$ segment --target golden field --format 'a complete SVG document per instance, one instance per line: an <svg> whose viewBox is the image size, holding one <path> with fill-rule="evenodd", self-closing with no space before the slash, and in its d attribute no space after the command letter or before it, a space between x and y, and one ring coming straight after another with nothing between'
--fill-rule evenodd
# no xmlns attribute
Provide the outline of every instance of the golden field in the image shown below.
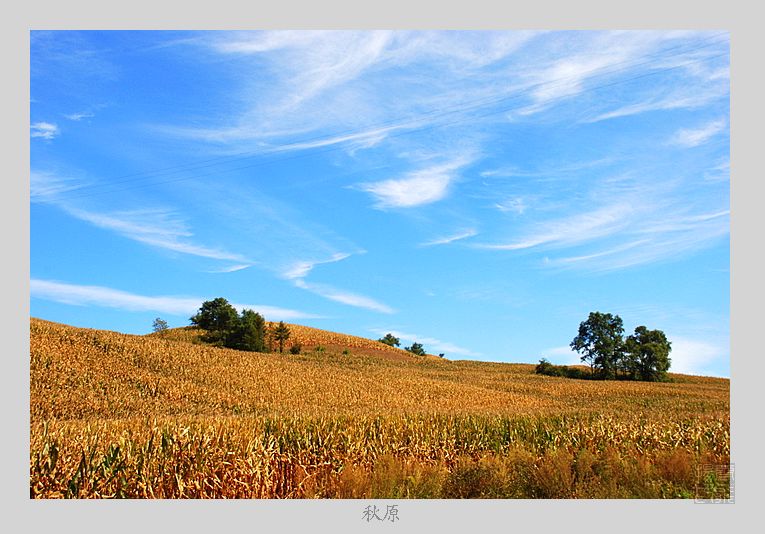
<svg viewBox="0 0 765 534"><path fill-rule="evenodd" d="M199 330L188 328L144 336L85 329L30 319L30 496L35 497L241 498L384 497L446 498L693 497L700 481L699 466L729 463L729 380L675 375L670 383L654 383L576 380L535 375L534 365L457 361L417 356L370 340L290 324L293 340L302 344L303 354L252 353L201 345Z"/></svg>

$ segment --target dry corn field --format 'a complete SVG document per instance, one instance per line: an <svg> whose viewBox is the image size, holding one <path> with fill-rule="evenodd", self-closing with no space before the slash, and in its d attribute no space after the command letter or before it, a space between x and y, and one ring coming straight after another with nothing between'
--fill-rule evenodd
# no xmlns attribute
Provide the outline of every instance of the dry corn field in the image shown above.
<svg viewBox="0 0 765 534"><path fill-rule="evenodd" d="M535 375L533 365L454 361L433 357L417 357L371 340L292 325L292 340L303 345L303 354L250 353L199 344L200 331L190 328L143 336L84 329L30 319L30 496L36 498L333 498L692 498L701 484L716 497L727 496L727 486L699 475L704 464L729 464L729 380L675 375L669 383L586 381Z"/></svg>

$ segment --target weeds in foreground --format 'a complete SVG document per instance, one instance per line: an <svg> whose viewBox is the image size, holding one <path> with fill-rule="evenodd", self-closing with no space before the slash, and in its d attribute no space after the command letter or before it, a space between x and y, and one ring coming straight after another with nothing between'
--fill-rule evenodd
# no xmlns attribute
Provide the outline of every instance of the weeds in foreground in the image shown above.
<svg viewBox="0 0 765 534"><path fill-rule="evenodd" d="M729 463L729 438L727 422L713 418L697 421L664 421L653 424L643 421L583 415L563 418L528 418L423 416L384 418L220 418L181 422L136 420L86 424L78 422L53 422L33 427L30 462L31 497L264 498L625 498L680 498L693 496L698 465Z"/></svg>

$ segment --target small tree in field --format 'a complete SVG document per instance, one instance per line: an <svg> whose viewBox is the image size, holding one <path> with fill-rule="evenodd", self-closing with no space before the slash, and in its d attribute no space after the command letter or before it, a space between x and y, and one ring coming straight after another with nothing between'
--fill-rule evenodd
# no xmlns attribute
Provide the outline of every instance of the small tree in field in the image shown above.
<svg viewBox="0 0 765 534"><path fill-rule="evenodd" d="M581 361L590 364L591 372L594 376L596 369L603 378L614 378L623 347L623 323L620 317L609 313L591 312L587 320L580 323L578 334L571 342L570 347L581 354Z"/></svg>
<svg viewBox="0 0 765 534"><path fill-rule="evenodd" d="M279 346L279 352L283 354L284 343L288 340L290 336L290 332L289 328L285 325L283 321L280 321L276 327L272 331L273 338L278 342Z"/></svg>
<svg viewBox="0 0 765 534"><path fill-rule="evenodd" d="M416 355L424 356L426 353L424 349L422 344L416 342L412 342L414 343L409 347L405 347L405 351L406 350Z"/></svg>
<svg viewBox="0 0 765 534"><path fill-rule="evenodd" d="M394 336L390 333L388 333L382 338L378 339L378 341L382 343L393 347L397 347L400 346L400 339Z"/></svg>
<svg viewBox="0 0 765 534"><path fill-rule="evenodd" d="M168 328L168 323L161 318L157 317L153 322L152 326L153 332L157 333L161 333L165 332Z"/></svg>
<svg viewBox="0 0 765 534"><path fill-rule="evenodd" d="M659 381L664 380L671 363L669 356L671 344L662 330L649 330L644 326L638 326L633 334L628 337L625 343L625 354L627 358L629 368L633 378L646 381Z"/></svg>

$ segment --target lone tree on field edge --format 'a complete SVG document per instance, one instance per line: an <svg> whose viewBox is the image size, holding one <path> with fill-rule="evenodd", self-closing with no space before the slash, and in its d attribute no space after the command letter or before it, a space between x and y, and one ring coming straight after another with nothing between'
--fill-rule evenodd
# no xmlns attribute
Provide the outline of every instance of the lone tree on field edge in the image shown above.
<svg viewBox="0 0 765 534"><path fill-rule="evenodd" d="M152 328L153 328L153 332L157 333L161 333L167 330L168 328L168 323L164 320L158 317L153 321Z"/></svg>
<svg viewBox="0 0 765 534"><path fill-rule="evenodd" d="M279 352L283 354L284 342L288 340L290 336L290 332L289 328L285 325L283 321L280 321L277 326L273 329L272 334L274 338L279 344Z"/></svg>

